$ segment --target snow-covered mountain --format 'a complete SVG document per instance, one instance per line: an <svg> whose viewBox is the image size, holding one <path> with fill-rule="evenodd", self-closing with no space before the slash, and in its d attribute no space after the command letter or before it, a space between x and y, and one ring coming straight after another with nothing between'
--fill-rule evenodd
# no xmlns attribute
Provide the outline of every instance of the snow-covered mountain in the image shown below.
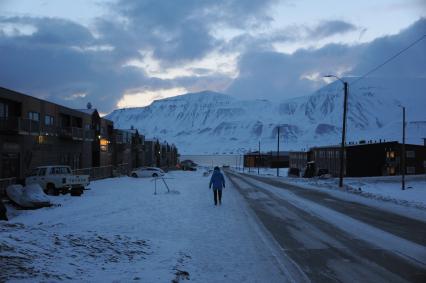
<svg viewBox="0 0 426 283"><path fill-rule="evenodd" d="M328 85L309 96L296 98L277 103L264 100L239 100L224 94L208 92L193 93L155 101L147 107L120 109L114 111L106 117L112 120L117 128L129 128L133 126L149 137L155 137L175 143L182 154L195 154L238 153L257 148L260 140L262 150L276 150L278 126L280 130L280 150L298 150L316 145L338 144L341 137L343 98L342 82L337 81ZM402 109L398 106L403 105L407 108L407 142L420 144L426 136L426 79L363 79L352 86L349 78L349 85L347 141L372 140L401 140L402 118Z"/></svg>

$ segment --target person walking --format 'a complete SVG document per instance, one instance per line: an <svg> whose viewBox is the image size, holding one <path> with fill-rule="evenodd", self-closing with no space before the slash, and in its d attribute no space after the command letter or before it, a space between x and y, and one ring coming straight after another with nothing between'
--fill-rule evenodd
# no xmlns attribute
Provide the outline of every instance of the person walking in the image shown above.
<svg viewBox="0 0 426 283"><path fill-rule="evenodd" d="M223 188L225 188L225 179L223 175L220 171L219 167L216 166L214 169L211 179L210 178L209 188L213 188L214 199L215 207L219 202L219 205L221 205L222 191Z"/></svg>

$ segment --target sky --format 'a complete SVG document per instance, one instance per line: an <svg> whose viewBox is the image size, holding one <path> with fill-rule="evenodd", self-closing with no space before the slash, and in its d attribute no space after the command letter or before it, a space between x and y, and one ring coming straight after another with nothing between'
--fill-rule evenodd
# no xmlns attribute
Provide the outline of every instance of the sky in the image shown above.
<svg viewBox="0 0 426 283"><path fill-rule="evenodd" d="M102 113L108 113L117 108L143 106L150 104L153 100L193 92L210 90L228 94L243 99L265 99L276 101L307 95L331 81L323 75L359 76L376 66L426 33L426 0L378 0L374 1L304 0L174 0L54 0L0 0L0 86L59 103L72 108L84 108L88 101ZM426 40L424 40L373 75L387 77L426 77Z"/></svg>

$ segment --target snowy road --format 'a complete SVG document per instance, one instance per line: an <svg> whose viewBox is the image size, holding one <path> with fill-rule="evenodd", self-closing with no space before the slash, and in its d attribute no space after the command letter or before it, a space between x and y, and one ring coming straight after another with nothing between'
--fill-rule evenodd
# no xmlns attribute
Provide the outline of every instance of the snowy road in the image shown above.
<svg viewBox="0 0 426 283"><path fill-rule="evenodd" d="M284 255L291 258L312 282L426 282L426 223L421 221L351 201L345 201L323 192L302 189L270 178L242 175L229 172L228 176L247 201L257 216L281 247Z"/></svg>

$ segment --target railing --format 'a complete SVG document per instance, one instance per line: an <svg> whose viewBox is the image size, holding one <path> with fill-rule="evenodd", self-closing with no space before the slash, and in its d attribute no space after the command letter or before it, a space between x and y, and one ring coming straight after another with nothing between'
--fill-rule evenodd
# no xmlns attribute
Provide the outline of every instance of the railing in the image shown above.
<svg viewBox="0 0 426 283"><path fill-rule="evenodd" d="M10 178L8 178L0 179L0 196L1 196L5 195L5 191L8 186L16 183L16 178L14 177Z"/></svg>
<svg viewBox="0 0 426 283"><path fill-rule="evenodd" d="M62 137L72 139L83 140L84 134L84 129L75 127L64 127L58 129L59 133L59 136Z"/></svg>
<svg viewBox="0 0 426 283"><path fill-rule="evenodd" d="M52 135L56 135L57 133L57 128L55 126L51 125L44 125L41 130L42 134Z"/></svg>
<svg viewBox="0 0 426 283"><path fill-rule="evenodd" d="M77 140L89 140L93 141L95 137L94 131L76 127L65 127L61 128L51 125L43 125L38 121L16 117L10 117L6 119L0 119L0 131L16 132L22 134L55 135L59 135L60 137Z"/></svg>
<svg viewBox="0 0 426 283"><path fill-rule="evenodd" d="M28 119L24 119L16 117L10 117L6 119L0 119L0 130L5 131L23 132L30 133L40 133L40 122Z"/></svg>
<svg viewBox="0 0 426 283"><path fill-rule="evenodd" d="M131 165L130 167L128 163L124 163L119 165L114 168L114 175L129 175L131 170L132 170Z"/></svg>
<svg viewBox="0 0 426 283"><path fill-rule="evenodd" d="M111 165L98 167L93 167L73 170L73 174L76 175L88 175L90 176L90 180L97 180L102 179L119 176L122 175L128 175L130 172L130 170L127 163L123 164L121 164L115 167Z"/></svg>
<svg viewBox="0 0 426 283"><path fill-rule="evenodd" d="M91 180L95 180L113 177L113 167L114 166L110 165L109 166L95 167L86 168L73 170L73 174L76 175L89 175L90 179Z"/></svg>

